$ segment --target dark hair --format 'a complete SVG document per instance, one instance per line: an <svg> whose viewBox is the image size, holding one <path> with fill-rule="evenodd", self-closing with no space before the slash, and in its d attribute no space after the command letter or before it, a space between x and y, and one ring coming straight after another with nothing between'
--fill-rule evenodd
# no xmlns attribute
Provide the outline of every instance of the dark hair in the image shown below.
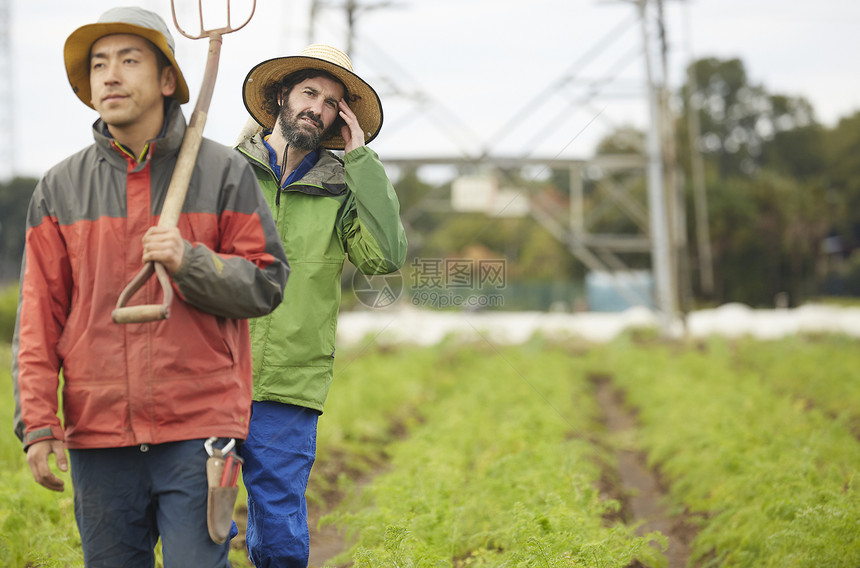
<svg viewBox="0 0 860 568"><path fill-rule="evenodd" d="M345 100L350 101L351 97L345 84L337 77L326 70L312 69L303 69L289 74L277 81L271 81L265 86L263 91L264 99L262 107L265 112L276 119L280 111L280 107L279 100L282 94L286 97L296 85L308 79L319 77L324 77L334 81L343 87L344 95ZM339 116L337 120L341 120Z"/></svg>
<svg viewBox="0 0 860 568"><path fill-rule="evenodd" d="M152 42L144 38L150 45L155 53L156 57L156 63L159 76L165 68L173 66L167 56ZM178 69L177 72L178 75Z"/></svg>

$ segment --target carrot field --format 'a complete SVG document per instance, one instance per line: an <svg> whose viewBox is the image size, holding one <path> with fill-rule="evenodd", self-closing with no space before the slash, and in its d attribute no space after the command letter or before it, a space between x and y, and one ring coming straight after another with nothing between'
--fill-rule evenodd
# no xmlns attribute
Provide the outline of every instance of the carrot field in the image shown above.
<svg viewBox="0 0 860 568"><path fill-rule="evenodd" d="M476 341L448 340L431 347L378 345L370 340L339 352L335 380L319 429L318 457L308 495L314 521L312 541L319 551L313 565L369 567L829 567L856 568L860 563L860 496L856 485L860 464L860 350L855 339L836 336L791 337L775 341L733 340L663 341L646 332L627 332L608 344L597 345L578 340L551 341L536 337L519 346L497 346L477 336ZM0 435L0 566L82 566L69 493L55 494L34 485L17 442L8 426ZM654 479L668 529L656 530L634 507L638 489L626 485L624 452L635 457ZM12 417L9 347L0 350L4 404L0 416L10 426ZM620 432L607 417L608 411L625 413L632 426ZM231 558L235 566L247 566L239 537ZM610 389L616 408L608 409L602 388Z"/></svg>

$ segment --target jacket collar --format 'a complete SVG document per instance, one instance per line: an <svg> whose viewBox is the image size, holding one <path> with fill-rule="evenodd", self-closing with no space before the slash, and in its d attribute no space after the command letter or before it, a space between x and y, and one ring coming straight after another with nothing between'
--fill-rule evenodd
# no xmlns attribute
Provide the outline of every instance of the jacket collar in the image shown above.
<svg viewBox="0 0 860 568"><path fill-rule="evenodd" d="M347 192L343 162L335 153L321 148L319 159L303 178L283 189L283 191L299 191L306 194L323 195L340 195ZM269 164L268 151L262 139L269 131L259 131L252 136L245 138L239 142L237 149L252 159L252 164L256 167L263 169L270 174L277 185L276 176Z"/></svg>
<svg viewBox="0 0 860 568"><path fill-rule="evenodd" d="M165 123L159 136L148 142L155 147L141 165L148 161L157 162L167 157L176 156L181 146L186 128L185 117L177 100L168 97L165 101ZM113 148L111 143L113 139L110 135L105 122L100 117L92 126L94 139L100 156L108 161L112 165L124 170L128 167L125 158Z"/></svg>

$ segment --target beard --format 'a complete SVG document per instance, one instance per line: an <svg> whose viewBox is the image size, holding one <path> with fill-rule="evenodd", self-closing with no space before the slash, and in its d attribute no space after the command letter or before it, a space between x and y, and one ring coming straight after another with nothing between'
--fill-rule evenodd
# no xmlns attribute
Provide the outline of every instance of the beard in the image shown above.
<svg viewBox="0 0 860 568"><path fill-rule="evenodd" d="M322 141L331 133L336 123L325 129L319 116L310 111L306 111L296 114L288 104L283 105L277 121L281 133L289 146L299 150L308 151L314 150L321 146ZM302 118L308 118L316 124L318 128L313 128L305 122Z"/></svg>

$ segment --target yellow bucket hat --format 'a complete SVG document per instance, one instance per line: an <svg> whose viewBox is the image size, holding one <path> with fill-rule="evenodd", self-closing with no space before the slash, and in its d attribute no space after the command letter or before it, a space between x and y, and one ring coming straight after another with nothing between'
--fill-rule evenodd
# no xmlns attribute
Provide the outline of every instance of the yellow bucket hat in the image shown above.
<svg viewBox="0 0 860 568"><path fill-rule="evenodd" d="M264 110L264 89L269 83L280 80L291 73L305 69L317 69L329 72L340 80L346 87L353 99L348 102L365 134L365 142L368 143L376 137L381 129L383 118L381 100L373 88L354 73L351 61L345 53L336 48L321 44L307 46L298 56L288 56L271 59L258 64L248 73L243 85L243 101L250 115L265 128L271 130L276 119ZM345 144L340 132L334 132L321 142L326 149L344 150Z"/></svg>
<svg viewBox="0 0 860 568"><path fill-rule="evenodd" d="M65 43L64 56L67 75L72 88L80 100L89 107L94 108L91 101L92 96L89 79L90 51L93 44L102 37L114 34L129 34L141 36L154 44L167 58L175 69L177 74L177 87L173 97L181 103L186 103L189 99L189 90L181 71L175 59L175 48L174 41L164 21L155 13L136 7L117 7L104 12L97 23L82 26L70 34Z"/></svg>

